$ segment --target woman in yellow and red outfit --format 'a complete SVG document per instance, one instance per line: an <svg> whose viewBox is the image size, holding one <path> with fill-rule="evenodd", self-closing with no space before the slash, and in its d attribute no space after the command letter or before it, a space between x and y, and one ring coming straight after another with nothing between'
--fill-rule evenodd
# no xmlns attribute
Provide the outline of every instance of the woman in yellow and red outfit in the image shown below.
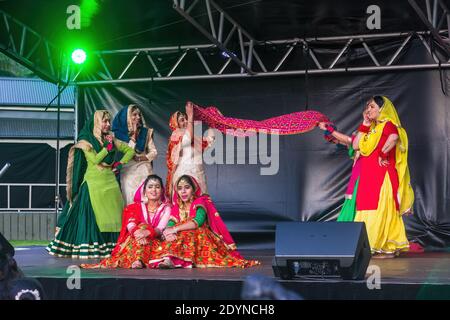
<svg viewBox="0 0 450 320"><path fill-rule="evenodd" d="M402 251L408 251L409 246L402 218L403 214L411 213L414 200L414 194L410 182L409 168L407 163L408 147L408 138L405 130L401 126L400 120L394 106L387 97L375 96L369 100L368 107L369 121L365 120L359 128L359 132L353 143L354 149L360 151L361 170L356 201L356 212L355 221L365 222L372 253L381 258L393 258Z"/></svg>

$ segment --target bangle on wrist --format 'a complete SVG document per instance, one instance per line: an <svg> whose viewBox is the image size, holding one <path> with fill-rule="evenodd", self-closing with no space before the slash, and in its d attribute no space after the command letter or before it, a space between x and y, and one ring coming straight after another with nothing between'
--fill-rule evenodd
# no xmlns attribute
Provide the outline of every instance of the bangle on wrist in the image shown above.
<svg viewBox="0 0 450 320"><path fill-rule="evenodd" d="M337 141L332 135L332 133L336 130L336 126L334 124L330 123L326 123L325 126L326 130L324 132L324 136L325 140L331 143L337 143Z"/></svg>
<svg viewBox="0 0 450 320"><path fill-rule="evenodd" d="M326 127L326 131L330 133L328 134L332 134L335 130L335 127L329 124L326 124L325 127Z"/></svg>
<svg viewBox="0 0 450 320"><path fill-rule="evenodd" d="M130 233L134 238L134 235L135 231L136 231L140 228L138 226L134 226L130 231Z"/></svg>
<svg viewBox="0 0 450 320"><path fill-rule="evenodd" d="M380 150L379 155L379 157L383 160L388 160L389 156L389 153L385 153L381 151L383 150Z"/></svg>

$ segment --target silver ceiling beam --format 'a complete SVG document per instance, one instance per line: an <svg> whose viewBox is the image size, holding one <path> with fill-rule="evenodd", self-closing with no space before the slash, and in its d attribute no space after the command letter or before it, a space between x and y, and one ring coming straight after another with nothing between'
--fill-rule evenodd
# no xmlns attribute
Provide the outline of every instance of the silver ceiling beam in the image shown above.
<svg viewBox="0 0 450 320"><path fill-rule="evenodd" d="M87 80L80 80L75 84L82 85L105 84L158 81L209 79L277 76L306 74L306 70L298 62L298 53L302 52L301 60L309 59L313 62L308 69L308 74L327 74L336 73L426 69L445 68L450 67L448 61L440 61L436 52L431 49L427 41L431 36L429 31L417 32L374 34L331 37L307 38L303 39L297 38L262 42L253 40L240 43L247 54L244 61L252 66L253 73L241 72L242 65L238 63L230 56L224 55L222 50L213 44L207 44L179 46L100 51L91 56L98 58L99 66L104 71L101 76L90 74ZM421 55L420 60L415 64L408 64L403 61L402 57L408 54L412 40L422 45L428 56ZM359 56L366 56L364 63L357 66L347 65L344 57L350 48L358 51ZM388 53L380 51L387 44L396 45ZM138 62L140 67L135 66L133 76L127 77L128 71ZM183 62L189 58L189 73ZM438 33L444 37L448 33L445 29ZM293 57L296 52L297 56Z"/></svg>
<svg viewBox="0 0 450 320"><path fill-rule="evenodd" d="M241 67L241 73L253 74L251 67L252 47L245 47L243 42L251 42L255 40L250 34L231 17L219 6L212 0L172 0L174 9L197 29L214 45L225 53L237 64ZM240 51L240 57L228 47L229 42L237 35ZM207 21L201 18L202 14L194 14L200 12L207 16ZM224 31L228 30L228 36L223 40Z"/></svg>
<svg viewBox="0 0 450 320"><path fill-rule="evenodd" d="M447 61L450 57L450 41L449 37L450 29L450 12L443 0L433 0L433 10L431 7L430 0L417 0L407 0L411 6L428 29L436 42L446 53L447 57ZM444 36L438 31L445 27L445 24L447 24L446 28L447 30L447 37ZM426 9L426 14L424 10L424 9Z"/></svg>

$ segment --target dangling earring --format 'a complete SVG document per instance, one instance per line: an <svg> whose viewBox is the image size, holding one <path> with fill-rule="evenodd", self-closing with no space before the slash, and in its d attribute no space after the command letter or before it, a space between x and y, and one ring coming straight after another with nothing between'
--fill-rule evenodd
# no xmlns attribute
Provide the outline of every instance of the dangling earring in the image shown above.
<svg viewBox="0 0 450 320"><path fill-rule="evenodd" d="M147 198L149 197L145 196L143 198L143 203L147 204L149 199Z"/></svg>

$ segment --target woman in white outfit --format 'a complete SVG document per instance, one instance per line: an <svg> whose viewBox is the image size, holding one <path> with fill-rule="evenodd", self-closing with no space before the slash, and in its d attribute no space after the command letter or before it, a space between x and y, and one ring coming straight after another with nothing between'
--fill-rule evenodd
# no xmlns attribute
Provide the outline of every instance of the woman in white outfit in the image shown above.
<svg viewBox="0 0 450 320"><path fill-rule="evenodd" d="M170 119L169 126L173 132L170 138L167 153L167 163L168 171L166 185L166 190L167 196L171 199L173 187L178 178L184 175L188 175L194 177L200 186L203 192L207 194L207 189L206 176L203 161L203 151L207 148L211 146L214 141L214 134L213 130L209 129L206 137L194 137L193 105L190 101L186 105L186 113L178 111L173 114Z"/></svg>
<svg viewBox="0 0 450 320"><path fill-rule="evenodd" d="M135 192L145 178L153 174L152 161L157 157L157 151L153 141L153 129L146 127L142 113L137 105L132 104L119 111L113 120L112 129L116 138L126 143L135 150L136 154L133 159L128 162L122 169L120 173L121 190L125 201L127 205L134 202L134 196Z"/></svg>

